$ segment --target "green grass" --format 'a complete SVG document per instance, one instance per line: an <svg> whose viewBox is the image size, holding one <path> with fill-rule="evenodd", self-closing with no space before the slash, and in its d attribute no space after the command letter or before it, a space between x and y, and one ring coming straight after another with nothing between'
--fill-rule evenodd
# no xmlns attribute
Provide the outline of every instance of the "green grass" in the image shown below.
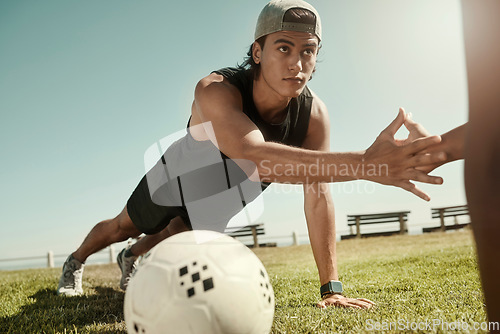
<svg viewBox="0 0 500 334"><path fill-rule="evenodd" d="M423 323L437 319L450 323L457 321L473 324L486 321L472 234L467 231L447 234L438 233L414 236L399 236L343 241L338 244L339 272L346 294L350 297L363 297L374 301L378 304L372 310L360 310L332 308L322 310L314 307L319 298L319 281L310 246L258 249L256 253L266 266L275 292L276 308L272 333L355 333L366 332L376 324L408 322ZM118 283L120 274L116 265L95 265L86 267L84 278L85 296L61 299L54 294L61 268L0 272L0 333L126 333L122 307L124 294L119 290ZM405 332L440 333L457 333L465 331L445 330L438 326L426 330ZM383 333L399 333L404 331L394 327Z"/></svg>

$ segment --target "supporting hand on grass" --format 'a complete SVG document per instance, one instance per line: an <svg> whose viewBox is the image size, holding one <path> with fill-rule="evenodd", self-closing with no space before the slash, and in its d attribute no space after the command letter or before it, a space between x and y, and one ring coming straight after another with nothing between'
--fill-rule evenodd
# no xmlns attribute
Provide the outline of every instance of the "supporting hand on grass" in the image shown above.
<svg viewBox="0 0 500 334"><path fill-rule="evenodd" d="M348 298L342 295L336 294L329 294L323 297L322 301L318 302L316 306L319 308L325 308L329 306L340 307L348 307L360 309L368 309L372 307L375 303L367 299L363 298L358 298L356 299L352 298Z"/></svg>

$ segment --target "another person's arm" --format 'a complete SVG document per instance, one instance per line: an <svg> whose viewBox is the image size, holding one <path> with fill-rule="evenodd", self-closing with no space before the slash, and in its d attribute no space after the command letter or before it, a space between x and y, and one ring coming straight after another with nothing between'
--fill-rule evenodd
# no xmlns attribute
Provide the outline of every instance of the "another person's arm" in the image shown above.
<svg viewBox="0 0 500 334"><path fill-rule="evenodd" d="M421 152L422 154L429 153L446 152L446 160L426 166L421 166L417 168L428 173L440 166L446 163L458 160L464 158L464 147L467 128L467 123L466 123L441 135L441 142ZM422 125L412 120L412 119L409 113L404 123L409 132L409 136L407 140L399 141L399 145L405 145L410 143L419 138L428 137L430 134Z"/></svg>

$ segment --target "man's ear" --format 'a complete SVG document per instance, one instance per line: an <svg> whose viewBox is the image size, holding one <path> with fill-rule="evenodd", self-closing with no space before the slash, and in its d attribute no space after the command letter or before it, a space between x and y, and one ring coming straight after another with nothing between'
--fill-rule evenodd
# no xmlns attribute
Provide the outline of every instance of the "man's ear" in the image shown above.
<svg viewBox="0 0 500 334"><path fill-rule="evenodd" d="M254 61L256 64L260 64L262 48L258 42L254 42L252 46L252 57Z"/></svg>

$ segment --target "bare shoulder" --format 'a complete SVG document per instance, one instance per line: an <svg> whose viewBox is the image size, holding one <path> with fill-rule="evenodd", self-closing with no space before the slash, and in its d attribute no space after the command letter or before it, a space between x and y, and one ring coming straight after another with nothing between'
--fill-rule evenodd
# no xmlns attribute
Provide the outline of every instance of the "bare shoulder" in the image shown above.
<svg viewBox="0 0 500 334"><path fill-rule="evenodd" d="M241 101L241 95L236 87L229 82L225 77L219 74L215 73L211 73L211 74L201 79L197 84L195 90L195 103L203 103L207 102L211 103L215 103L219 100L223 99L228 103Z"/></svg>
<svg viewBox="0 0 500 334"><path fill-rule="evenodd" d="M194 102L192 106L190 126L191 126L191 133L196 140L205 140L209 139L226 155L234 159L242 158L252 145L264 142L262 135L255 125L246 115L243 111L243 107L241 94L237 88L221 75L212 73L198 82L195 89L195 95ZM193 128L197 125L203 125L199 128L199 134Z"/></svg>
<svg viewBox="0 0 500 334"><path fill-rule="evenodd" d="M231 118L236 114L242 114L242 100L241 95L237 88L233 85L222 75L216 73L213 73L201 79L197 84L195 88L193 105L191 111L191 118L190 125L192 126L204 123L209 121L214 122L219 122L222 120ZM201 140L206 138L206 135L199 135L197 139ZM197 134L192 132L193 136Z"/></svg>
<svg viewBox="0 0 500 334"><path fill-rule="evenodd" d="M328 110L324 102L311 90L310 90L313 97L313 103L312 103L310 119L307 134L303 146L304 148L316 150L329 150L329 129L330 127Z"/></svg>
<svg viewBox="0 0 500 334"><path fill-rule="evenodd" d="M313 100L311 114L311 121L315 121L320 122L328 121L328 110L325 103L323 102L315 92L310 89L309 89L313 97Z"/></svg>

